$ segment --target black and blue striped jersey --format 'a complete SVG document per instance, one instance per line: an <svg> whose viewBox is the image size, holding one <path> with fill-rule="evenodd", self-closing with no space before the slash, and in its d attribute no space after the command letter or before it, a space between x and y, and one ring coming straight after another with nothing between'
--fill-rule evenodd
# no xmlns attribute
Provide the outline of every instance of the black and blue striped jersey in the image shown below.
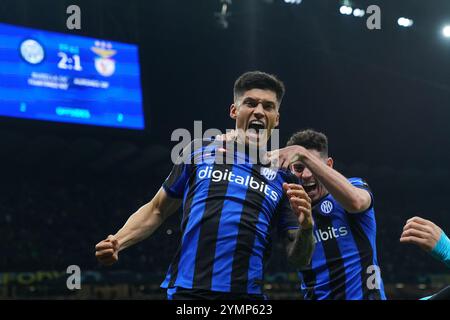
<svg viewBox="0 0 450 320"><path fill-rule="evenodd" d="M254 294L262 294L261 286L264 276L264 265L268 255L271 241L270 237L272 225L276 224L279 232L298 228L297 218L291 210L286 196L282 188L283 182L293 183L299 180L291 173L284 170L277 170L253 161L247 148L243 153L235 142L233 151L224 153L228 160L232 157L233 163L223 160L216 161L224 155L216 150L224 145L220 142L213 142L204 139L198 148L191 142L190 157L184 157L190 160L175 165L162 187L170 197L181 198L183 214L181 224L182 239L180 245L169 268L166 278L161 286L165 288L173 288L200 289L213 291Z"/></svg>
<svg viewBox="0 0 450 320"><path fill-rule="evenodd" d="M310 266L299 273L302 280L301 288L305 299L324 299L369 300L386 299L384 288L377 259L376 240L376 225L372 194L366 182L359 178L349 178L350 183L355 186L367 190L372 198L372 203L366 211L359 213L347 213L343 207L329 193L313 206L314 234L316 245Z"/></svg>

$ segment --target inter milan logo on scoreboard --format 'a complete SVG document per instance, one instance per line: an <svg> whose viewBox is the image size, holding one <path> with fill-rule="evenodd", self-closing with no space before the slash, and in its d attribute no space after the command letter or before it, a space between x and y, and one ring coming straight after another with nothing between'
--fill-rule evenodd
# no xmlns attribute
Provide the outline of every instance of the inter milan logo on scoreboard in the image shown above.
<svg viewBox="0 0 450 320"><path fill-rule="evenodd" d="M23 41L20 46L20 51L22 58L26 61L31 64L38 64L44 60L45 54L44 49L40 43L33 39L28 39L24 41Z"/></svg>
<svg viewBox="0 0 450 320"><path fill-rule="evenodd" d="M320 207L322 212L326 214L332 213L331 212L333 209L333 205L331 201L327 200L323 201Z"/></svg>
<svg viewBox="0 0 450 320"><path fill-rule="evenodd" d="M94 47L91 47L91 50L99 56L95 58L95 67L98 73L103 76L108 77L114 74L115 70L115 60L111 58L118 52L112 49L112 44L100 41L96 41Z"/></svg>

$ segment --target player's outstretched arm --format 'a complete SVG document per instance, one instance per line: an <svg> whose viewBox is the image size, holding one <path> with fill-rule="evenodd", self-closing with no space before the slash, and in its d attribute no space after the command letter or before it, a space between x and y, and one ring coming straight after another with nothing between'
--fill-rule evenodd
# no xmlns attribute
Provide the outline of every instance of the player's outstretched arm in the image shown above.
<svg viewBox="0 0 450 320"><path fill-rule="evenodd" d="M445 263L450 268L450 241L449 239L439 226L428 220L418 217L410 218L405 225L400 240L403 243L411 243L417 245L437 259Z"/></svg>
<svg viewBox="0 0 450 320"><path fill-rule="evenodd" d="M133 214L129 218L122 228L114 235L110 235L104 240L100 242L96 245L96 258L101 264L110 265L118 261L118 253L126 248L143 240L149 236L172 214L180 207L181 200L168 197L167 193L161 188L152 200L140 208Z"/></svg>
<svg viewBox="0 0 450 320"><path fill-rule="evenodd" d="M294 266L299 269L302 269L310 264L315 245L315 241L313 235L314 222L312 216L311 200L301 185L284 183L283 187L289 200L291 208L297 217L300 228L296 230L288 230L285 238L288 261Z"/></svg>

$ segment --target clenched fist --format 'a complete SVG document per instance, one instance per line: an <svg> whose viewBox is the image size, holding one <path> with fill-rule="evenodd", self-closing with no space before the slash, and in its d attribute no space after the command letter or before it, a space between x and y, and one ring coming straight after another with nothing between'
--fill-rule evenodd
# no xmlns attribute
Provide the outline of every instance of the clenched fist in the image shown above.
<svg viewBox="0 0 450 320"><path fill-rule="evenodd" d="M298 221L302 229L310 229L314 227L314 222L312 216L311 200L310 198L301 185L293 184L283 183L283 188L285 191L290 203L290 205L295 214L297 215Z"/></svg>
<svg viewBox="0 0 450 320"><path fill-rule="evenodd" d="M102 264L108 266L113 264L118 261L119 244L117 239L114 235L109 235L106 239L100 242L95 246L96 252L95 254L98 261Z"/></svg>
<svg viewBox="0 0 450 320"><path fill-rule="evenodd" d="M432 222L428 220L418 217L414 217L409 219L403 229L403 232L400 239L400 242L405 243L412 243L419 246L419 247L428 252L432 251L441 237L442 232L441 228L436 225Z"/></svg>

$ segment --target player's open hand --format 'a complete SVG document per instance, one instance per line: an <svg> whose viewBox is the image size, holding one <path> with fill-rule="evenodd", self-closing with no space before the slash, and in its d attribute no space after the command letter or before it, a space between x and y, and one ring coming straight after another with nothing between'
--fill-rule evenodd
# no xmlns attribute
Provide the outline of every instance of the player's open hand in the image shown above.
<svg viewBox="0 0 450 320"><path fill-rule="evenodd" d="M118 241L116 237L110 234L106 239L100 242L95 246L96 252L95 254L98 261L102 264L108 266L113 264L118 261L118 257L119 247Z"/></svg>
<svg viewBox="0 0 450 320"><path fill-rule="evenodd" d="M285 191L290 203L290 205L295 214L297 215L299 223L302 229L310 229L314 227L314 222L312 217L312 213L311 200L301 185L293 184L283 183L283 188Z"/></svg>
<svg viewBox="0 0 450 320"><path fill-rule="evenodd" d="M405 243L412 243L420 247L427 252L431 252L434 248L441 237L442 231L439 227L432 222L428 220L418 217L414 217L409 219L403 229L403 232L400 239L400 242Z"/></svg>
<svg viewBox="0 0 450 320"><path fill-rule="evenodd" d="M302 160L304 155L307 151L304 147L296 145L292 145L284 148L272 151L267 153L269 159L272 164L272 166L280 168L288 169L292 163Z"/></svg>

